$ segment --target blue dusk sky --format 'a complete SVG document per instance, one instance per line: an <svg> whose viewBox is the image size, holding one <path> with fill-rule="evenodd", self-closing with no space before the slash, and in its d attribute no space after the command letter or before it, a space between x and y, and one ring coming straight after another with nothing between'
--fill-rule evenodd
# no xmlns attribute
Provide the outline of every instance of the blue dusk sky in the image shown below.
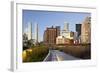
<svg viewBox="0 0 100 73"><path fill-rule="evenodd" d="M89 16L90 18L91 14L89 13L84 13L80 12L82 13L76 12L63 12L49 11L44 11L30 10L23 10L22 16L23 14L22 18L23 22L23 31L25 31L28 27L28 23L31 22L32 24L33 38L34 36L34 24L37 23L39 28L39 33L38 31L39 35L39 41L42 41L43 39L44 29L45 31L47 26L48 27L55 26L53 27L57 26L60 26L61 30L62 30L64 26L64 22L68 22L69 24L69 30L71 31L75 31L76 28L75 27L76 24L81 23L82 23L87 16Z"/></svg>

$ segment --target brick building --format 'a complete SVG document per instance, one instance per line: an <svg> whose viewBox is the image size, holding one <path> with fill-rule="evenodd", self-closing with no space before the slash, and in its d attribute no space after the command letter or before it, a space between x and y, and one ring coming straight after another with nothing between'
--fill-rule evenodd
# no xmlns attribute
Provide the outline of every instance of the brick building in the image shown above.
<svg viewBox="0 0 100 73"><path fill-rule="evenodd" d="M56 26L55 29L52 25L52 27L48 28L44 31L44 43L47 45L52 45L56 44L56 37L60 35L60 26Z"/></svg>

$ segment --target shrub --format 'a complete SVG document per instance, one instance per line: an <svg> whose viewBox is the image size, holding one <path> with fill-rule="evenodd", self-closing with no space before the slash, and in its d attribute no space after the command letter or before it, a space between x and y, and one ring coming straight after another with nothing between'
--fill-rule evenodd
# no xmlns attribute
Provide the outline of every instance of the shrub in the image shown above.
<svg viewBox="0 0 100 73"><path fill-rule="evenodd" d="M87 45L67 45L64 47L57 47L55 48L61 51L74 56L82 59L90 59L91 57L91 45L89 44L85 44Z"/></svg>
<svg viewBox="0 0 100 73"><path fill-rule="evenodd" d="M27 52L26 51L27 56L26 59L23 60L23 62L37 62L45 60L44 59L47 55L49 51L48 47L44 46L33 46L35 47L30 49L33 51L30 52L26 50Z"/></svg>

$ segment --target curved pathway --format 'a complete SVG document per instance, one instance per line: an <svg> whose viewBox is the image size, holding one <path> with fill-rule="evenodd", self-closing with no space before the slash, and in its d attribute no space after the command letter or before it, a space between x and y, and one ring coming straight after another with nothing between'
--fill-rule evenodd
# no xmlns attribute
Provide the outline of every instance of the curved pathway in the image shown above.
<svg viewBox="0 0 100 73"><path fill-rule="evenodd" d="M80 60L80 59L70 55L65 53L58 50L50 50L49 55L47 58L47 59L44 60L47 61L45 60L53 61L58 61L71 60Z"/></svg>

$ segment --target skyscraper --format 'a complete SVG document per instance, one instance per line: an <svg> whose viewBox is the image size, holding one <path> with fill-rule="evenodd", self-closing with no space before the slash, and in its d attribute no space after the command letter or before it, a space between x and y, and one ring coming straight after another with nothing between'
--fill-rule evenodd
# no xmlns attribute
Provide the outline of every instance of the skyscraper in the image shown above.
<svg viewBox="0 0 100 73"><path fill-rule="evenodd" d="M35 41L35 44L39 43L38 42L38 25L39 24L35 23L35 27L34 30L35 28L34 33L35 39L34 37Z"/></svg>
<svg viewBox="0 0 100 73"><path fill-rule="evenodd" d="M65 22L64 23L64 29L62 30L69 31L69 23Z"/></svg>
<svg viewBox="0 0 100 73"><path fill-rule="evenodd" d="M81 43L91 43L91 17L86 17L82 25L81 32Z"/></svg>
<svg viewBox="0 0 100 73"><path fill-rule="evenodd" d="M70 36L69 28L69 24L66 22L64 22L64 27L62 31L62 34L60 34L66 38L69 38Z"/></svg>
<svg viewBox="0 0 100 73"><path fill-rule="evenodd" d="M81 35L81 24L76 24L76 30L78 37Z"/></svg>
<svg viewBox="0 0 100 73"><path fill-rule="evenodd" d="M28 24L28 40L31 40L32 38L32 23L30 21Z"/></svg>

